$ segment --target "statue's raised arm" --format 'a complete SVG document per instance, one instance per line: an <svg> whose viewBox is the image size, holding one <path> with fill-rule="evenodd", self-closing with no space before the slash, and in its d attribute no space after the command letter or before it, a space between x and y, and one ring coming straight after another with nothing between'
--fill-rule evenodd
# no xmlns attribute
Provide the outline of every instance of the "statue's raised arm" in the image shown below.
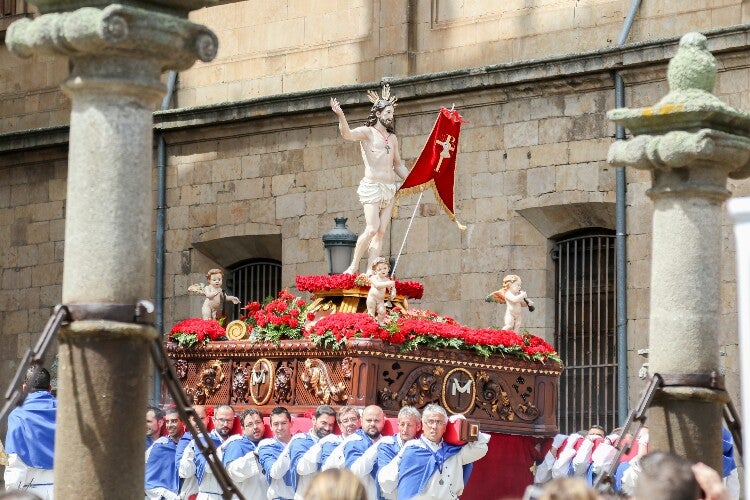
<svg viewBox="0 0 750 500"><path fill-rule="evenodd" d="M339 120L339 129L343 138L346 140L355 141L360 141L367 140L367 136L363 126L353 130L349 127L348 122L342 109L340 104L336 98L331 98L330 102L332 111L336 114Z"/></svg>

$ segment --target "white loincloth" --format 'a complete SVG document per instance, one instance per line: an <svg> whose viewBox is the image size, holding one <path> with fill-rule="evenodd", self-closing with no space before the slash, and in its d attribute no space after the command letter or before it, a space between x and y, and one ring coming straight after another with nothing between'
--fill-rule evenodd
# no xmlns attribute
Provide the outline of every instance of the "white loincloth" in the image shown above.
<svg viewBox="0 0 750 500"><path fill-rule="evenodd" d="M379 204L380 209L387 207L392 201L395 195L397 188L397 183L391 183L387 184L385 183L375 182L365 178L363 178L360 183L357 192L359 199L362 204Z"/></svg>

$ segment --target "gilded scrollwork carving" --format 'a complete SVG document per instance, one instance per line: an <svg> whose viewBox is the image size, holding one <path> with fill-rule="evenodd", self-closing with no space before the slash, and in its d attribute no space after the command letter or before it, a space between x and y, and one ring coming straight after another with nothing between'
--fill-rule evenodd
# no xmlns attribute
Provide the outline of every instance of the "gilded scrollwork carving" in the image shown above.
<svg viewBox="0 0 750 500"><path fill-rule="evenodd" d="M441 378L444 373L444 368L437 366L424 366L413 370L405 380L399 391L393 391L388 387L382 388L379 395L381 405L386 409L395 410L405 406L413 406L420 408L428 404L439 400L441 393Z"/></svg>
<svg viewBox="0 0 750 500"><path fill-rule="evenodd" d="M290 403L292 400L292 389L291 384L293 376L293 369L285 364L281 364L276 370L275 374L273 398L276 404L282 405Z"/></svg>
<svg viewBox="0 0 750 500"><path fill-rule="evenodd" d="M341 362L341 368L343 377L348 380L352 378L353 362L353 357L344 357Z"/></svg>
<svg viewBox="0 0 750 500"><path fill-rule="evenodd" d="M213 395L220 388L224 381L225 377L222 368L222 362L218 360L210 362L207 368L204 369L201 373L199 384L203 386L209 395Z"/></svg>
<svg viewBox="0 0 750 500"><path fill-rule="evenodd" d="M510 385L511 391L506 390L501 380L497 379L484 371L478 371L477 376L478 387L477 400L477 406L490 416L503 421L513 421L517 418L529 422L535 420L539 417L539 411L533 403L531 397L532 387L524 387L526 380L522 377L517 377Z"/></svg>
<svg viewBox="0 0 750 500"><path fill-rule="evenodd" d="M198 405L204 405L206 402L206 393L202 388L196 387L194 388L187 388L186 391L188 398L193 404Z"/></svg>
<svg viewBox="0 0 750 500"><path fill-rule="evenodd" d="M232 396L231 401L234 403L247 403L247 395L249 387L249 379L246 367L237 364L235 367L232 378Z"/></svg>
<svg viewBox="0 0 750 500"><path fill-rule="evenodd" d="M177 377L181 380L185 380L187 376L188 372L188 361L184 359L178 359L173 361Z"/></svg>
<svg viewBox="0 0 750 500"><path fill-rule="evenodd" d="M483 410L488 416L505 421L513 421L513 414L507 394L500 385L495 382L486 371L478 371L476 377L478 389L477 394L477 406Z"/></svg>
<svg viewBox="0 0 750 500"><path fill-rule="evenodd" d="M205 404L207 400L220 389L225 379L224 373L222 369L222 362L219 360L209 361L207 366L200 371L199 376L199 380L194 388L187 390L188 395L192 397L194 404Z"/></svg>
<svg viewBox="0 0 750 500"><path fill-rule="evenodd" d="M335 384L332 378L328 368L322 360L315 358L308 358L303 364L302 370L300 374L300 378L305 389L318 398L324 404L338 403L346 401L348 398L346 385L342 382Z"/></svg>

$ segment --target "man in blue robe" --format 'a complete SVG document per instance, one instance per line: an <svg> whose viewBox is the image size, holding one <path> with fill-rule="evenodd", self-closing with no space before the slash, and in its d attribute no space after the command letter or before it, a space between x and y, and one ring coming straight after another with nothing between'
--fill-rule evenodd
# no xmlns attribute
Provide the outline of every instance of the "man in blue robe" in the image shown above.
<svg viewBox="0 0 750 500"><path fill-rule="evenodd" d="M267 496L269 500L279 499L292 500L295 493L292 487L292 481L288 466L284 461L279 459L291 439L291 416L285 407L275 407L270 414L270 422L274 438L261 440L256 451L259 463L266 476L269 487Z"/></svg>
<svg viewBox="0 0 750 500"><path fill-rule="evenodd" d="M381 497L377 480L377 449L374 445L381 439L381 435L385 422L385 416L382 409L374 404L364 409L362 417L362 428L346 439L343 444L343 451L344 467L349 469L360 478L365 486L369 500L377 500Z"/></svg>
<svg viewBox="0 0 750 500"><path fill-rule="evenodd" d="M298 474L303 475L312 474L320 470L325 470L324 465L334 451L347 437L351 435L361 427L359 411L355 407L349 406L344 406L339 409L337 415L337 420L341 434L340 435L331 433L318 441L318 443L308 450L300 460L297 466L297 470ZM343 457L341 462L343 465Z"/></svg>
<svg viewBox="0 0 750 500"><path fill-rule="evenodd" d="M205 457L193 440L183 453L179 466L179 476L186 479L195 476L198 483L198 493L197 500L210 500L222 495L222 490L208 464ZM231 436L234 423L235 414L232 407L227 405L216 405L214 413L215 428L208 434L208 438L212 440L217 448Z"/></svg>
<svg viewBox="0 0 750 500"><path fill-rule="evenodd" d="M46 500L53 498L53 486L54 482L53 467L57 403L55 398L51 393L51 378L49 372L39 364L34 364L27 371L23 389L29 393L21 406L15 409L9 414L7 432L5 444L8 461L4 474L5 486L7 490L17 489L31 492Z"/></svg>
<svg viewBox="0 0 750 500"><path fill-rule="evenodd" d="M190 431L187 429L180 439L177 445L175 455L175 472L179 486L180 499L188 499L197 494L198 490L197 478L193 475L185 479L179 475L179 468L184 452L192 443L193 437ZM193 409L200 420L206 422L207 416L205 406L201 405L193 405ZM191 421L194 419L190 416Z"/></svg>
<svg viewBox="0 0 750 500"><path fill-rule="evenodd" d="M176 408L170 408L166 410L164 419L166 428L168 434L157 439L148 449L145 456L146 461L145 472L145 491L147 499L164 500L179 500L179 485L175 457L177 445L183 433L184 428L181 422Z"/></svg>
<svg viewBox="0 0 750 500"><path fill-rule="evenodd" d="M740 495L740 487L737 466L734 457L734 441L731 433L726 427L722 427L722 452L723 460L722 477L730 497L733 500L739 499Z"/></svg>
<svg viewBox="0 0 750 500"><path fill-rule="evenodd" d="M397 496L396 485L394 482L390 487L380 482L380 476L383 471L393 460L404 446L408 442L415 438L421 430L421 416L419 412L416 408L409 406L405 406L399 411L398 418L398 433L394 436L384 436L377 444L377 460L378 480L381 491L381 496L387 500L396 500Z"/></svg>
<svg viewBox="0 0 750 500"><path fill-rule="evenodd" d="M162 436L162 429L164 425L165 412L161 409L155 406L148 406L146 413L146 436L145 438L146 448L150 447L158 438Z"/></svg>
<svg viewBox="0 0 750 500"><path fill-rule="evenodd" d="M324 438L333 431L336 419L336 413L330 406L325 404L318 406L313 418L312 426L309 432L293 436L288 446L278 460L285 462L279 465L280 472L286 466L291 478L291 486L295 492L295 500L303 500L303 496L312 477L307 467L303 463L302 472L297 468L303 457L320 439Z"/></svg>
<svg viewBox="0 0 750 500"><path fill-rule="evenodd" d="M457 499L463 491L472 463L487 454L490 436L480 432L477 441L460 446L448 444L442 439L449 421L445 409L436 404L429 404L423 409L422 420L423 435L419 438L407 443L394 460L398 465L397 477L382 478L397 482L397 493L399 500L408 500L417 496L421 498L438 500L449 499ZM454 415L452 419L463 418L463 415Z"/></svg>
<svg viewBox="0 0 750 500"><path fill-rule="evenodd" d="M256 409L251 408L243 411L240 415L243 431L243 435L233 435L224 442L219 451L228 474L243 495L247 499L265 499L267 494L268 486L265 476L260 467L255 451L264 433L265 427L261 413Z"/></svg>

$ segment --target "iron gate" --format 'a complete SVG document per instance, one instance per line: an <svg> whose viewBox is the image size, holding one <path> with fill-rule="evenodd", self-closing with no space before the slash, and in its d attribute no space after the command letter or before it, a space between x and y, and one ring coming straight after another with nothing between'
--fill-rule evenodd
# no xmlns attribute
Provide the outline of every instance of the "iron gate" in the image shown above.
<svg viewBox="0 0 750 500"><path fill-rule="evenodd" d="M617 356L616 331L615 235L598 233L568 237L557 242L553 251L556 275L556 322L555 343L565 368L560 383L559 408L559 426L562 433L571 433L598 424L604 427L608 432L617 426Z"/></svg>
<svg viewBox="0 0 750 500"><path fill-rule="evenodd" d="M239 264L231 269L230 277L227 283L227 289L231 290L231 293L240 299L240 303L232 308L230 319L236 319L241 316L240 307L244 307L248 302L257 301L261 303L268 297L276 297L281 289L282 275L282 267L280 261L264 259L255 259Z"/></svg>

